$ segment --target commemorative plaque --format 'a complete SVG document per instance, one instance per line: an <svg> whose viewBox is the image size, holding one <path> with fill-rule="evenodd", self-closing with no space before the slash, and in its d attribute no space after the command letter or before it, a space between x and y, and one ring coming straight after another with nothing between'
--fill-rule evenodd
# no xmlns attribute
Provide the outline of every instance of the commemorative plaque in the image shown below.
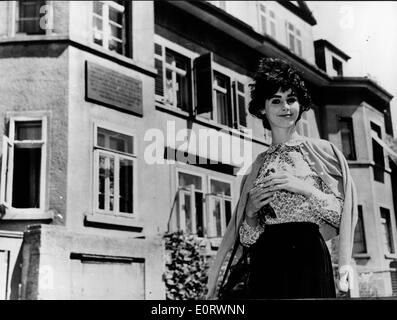
<svg viewBox="0 0 397 320"><path fill-rule="evenodd" d="M113 107L134 113L134 114L143 115L142 100L142 82L139 80L121 73L119 72L92 62L86 61L86 100L107 106Z"/></svg>

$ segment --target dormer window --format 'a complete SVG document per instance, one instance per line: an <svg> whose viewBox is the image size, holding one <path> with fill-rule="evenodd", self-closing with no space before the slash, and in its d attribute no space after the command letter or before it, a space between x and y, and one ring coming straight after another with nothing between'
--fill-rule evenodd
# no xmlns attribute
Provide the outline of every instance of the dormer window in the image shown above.
<svg viewBox="0 0 397 320"><path fill-rule="evenodd" d="M343 71L342 62L338 59L337 59L334 57L332 57L332 64L333 68L335 71L338 77L339 76L343 76Z"/></svg>

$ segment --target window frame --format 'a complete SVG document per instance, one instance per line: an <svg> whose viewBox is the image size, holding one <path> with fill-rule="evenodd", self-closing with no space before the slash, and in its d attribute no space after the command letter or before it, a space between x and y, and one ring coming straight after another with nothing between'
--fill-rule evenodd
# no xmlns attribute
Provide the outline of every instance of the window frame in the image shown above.
<svg viewBox="0 0 397 320"><path fill-rule="evenodd" d="M227 228L225 204L223 203L227 200L230 201L231 207L231 217L233 213L233 182L229 180L217 177L208 173L207 177L207 181L208 191L206 195L205 199L207 203L206 208L207 225L206 226L207 233L206 234L207 238L212 239L221 239L224 235ZM210 215L211 211L211 199L221 199L221 237L215 236L209 237L209 230L208 226L214 222L212 216ZM223 196L213 195L210 193L211 187L211 181L213 180L229 184L230 186L230 196ZM216 231L216 223L210 226ZM207 201L208 198L208 203Z"/></svg>
<svg viewBox="0 0 397 320"><path fill-rule="evenodd" d="M138 198L137 168L138 164L138 159L136 151L138 147L137 144L136 134L123 129L99 122L94 122L93 129L94 133L92 151L93 149L93 156L92 160L93 166L93 184L92 182L93 190L92 194L93 198L93 213L98 215L118 217L133 219L137 219L138 215L137 210L138 206L137 202ZM114 179L114 203L113 208L118 210L109 211L111 210L106 210L106 202L105 205L105 209L99 209L99 202L98 198L99 192L99 153L108 154L115 157ZM116 170L120 165L116 165L116 158L120 162L121 157L123 159L132 160L133 164L132 201L132 213L119 212L119 201L120 193L116 194L116 190L119 191L119 180L116 182ZM98 128L100 128L122 134L132 137L133 145L133 153L131 154L106 148L99 146L97 140ZM105 193L105 200L107 197Z"/></svg>
<svg viewBox="0 0 397 320"><path fill-rule="evenodd" d="M379 220L382 232L381 232L383 251L384 249L384 254L386 258L395 258L397 257L395 240L396 239L395 228L395 227L392 220L392 211L390 207L386 205L380 204L379 204L378 208L379 216ZM385 224L388 228L390 244L392 249L391 253L386 246L385 240L387 240L388 239L384 239L384 234L383 232ZM386 219L382 217L382 208L386 214L387 213L388 217ZM389 224L386 223L389 222Z"/></svg>
<svg viewBox="0 0 397 320"><path fill-rule="evenodd" d="M234 111L236 106L233 103L231 86L232 80L229 76L222 73L215 69L213 71L213 87L212 85L213 90L212 94L213 94L214 107L211 113L211 120L212 120L219 124L232 128L234 127ZM223 94L226 100L226 108L228 113L229 123L227 124L223 123L222 124L218 118L218 111L217 97L217 93ZM223 78L225 82L226 87L225 88L219 85L218 86L217 77Z"/></svg>
<svg viewBox="0 0 397 320"><path fill-rule="evenodd" d="M295 26L292 22L291 22L287 20L285 21L286 35L286 43L289 50L294 53L298 56L302 58L303 58L304 54L302 36L301 30ZM291 48L290 43L290 36L292 36L293 40L293 48ZM289 29L291 25L292 29ZM300 48L300 50L297 49Z"/></svg>
<svg viewBox="0 0 397 320"><path fill-rule="evenodd" d="M90 17L89 21L90 35L90 41L93 45L98 46L107 51L112 52L116 54L124 56L128 56L129 54L126 49L127 41L131 40L127 38L126 29L128 26L126 19L126 11L128 8L128 6L123 6L119 4L115 1L90 1ZM120 13L122 13L123 19L121 27L122 32L122 36L121 43L122 52L118 52L115 50L109 50L109 44L110 40L115 37L112 36L111 31L110 24L115 25L116 23L110 21L109 16L109 6L116 10ZM94 42L94 38L95 34L94 19L95 17L100 19L102 22L102 29L100 32L102 35L102 45ZM102 16L94 12L94 2L99 2L103 4L102 11Z"/></svg>
<svg viewBox="0 0 397 320"><path fill-rule="evenodd" d="M47 184L46 180L47 170L47 147L48 143L47 130L47 116L9 116L9 123L8 136L3 135L3 156L1 168L1 177L0 204L13 213L30 214L32 219L38 218L33 215L35 215L44 213L46 205L46 195L47 191L46 188ZM16 144L21 145L25 144L29 145L40 146L41 151L40 164L40 193L39 200L40 204L39 208L18 208L12 207L12 200L14 160L14 150ZM15 140L15 122L30 122L32 121L41 121L41 140ZM4 147L8 142L11 146L11 156L8 158L8 150L6 153ZM4 163L4 155L7 154L7 163ZM6 175L6 169L7 171L7 178Z"/></svg>
<svg viewBox="0 0 397 320"><path fill-rule="evenodd" d="M360 217L361 217L362 235L362 239L359 240L362 242L363 242L363 247L365 248L365 252L354 252L354 240L353 243L353 257L359 258L362 257L369 257L368 248L368 243L366 233L365 221L364 216L364 205L360 204L358 206L358 222L360 221ZM354 237L355 239L355 235L354 233Z"/></svg>
<svg viewBox="0 0 397 320"><path fill-rule="evenodd" d="M261 34L265 34L275 39L277 38L277 20L275 12L267 7L263 1L258 1L258 5L257 9L258 13L258 19L259 29ZM261 19L264 19L265 28L263 28L263 20Z"/></svg>
<svg viewBox="0 0 397 320"><path fill-rule="evenodd" d="M342 130L343 128L341 126L342 122L346 122L349 129L350 136L350 140L349 142L351 150L351 157L349 157L349 158L344 155L347 160L356 161L357 159L356 145L355 141L354 128L354 122L352 117L340 116L338 116L338 129L340 134L341 144L341 149L342 153L344 153L343 146L343 141Z"/></svg>
<svg viewBox="0 0 397 320"><path fill-rule="evenodd" d="M194 103L195 87L195 83L193 78L194 74L193 69L193 62L195 57L179 47L163 38L156 35L155 34L154 43L161 47L161 56L154 51L154 59L160 60L162 63L162 71L163 95L155 94L155 101L161 102L165 107L182 112L188 114L190 109L193 109ZM188 86L189 86L188 91L189 100L188 102L189 106L187 111L182 109L177 106L177 101L176 99L177 93L175 89L173 90L174 100L175 101L173 104L167 103L165 98L166 96L166 70L170 65L166 61L166 55L167 49L172 52L174 52L182 57L188 61L189 61L188 65L189 71L187 72L181 69L175 67L175 70L173 70L173 88L175 88L176 80L176 76L175 72L178 70L186 72L187 76Z"/></svg>
<svg viewBox="0 0 397 320"><path fill-rule="evenodd" d="M205 201L205 196L207 191L206 187L205 174L193 171L185 168L181 168L177 167L175 172L176 182L176 192L178 192L177 223L177 229L180 230L186 231L186 222L185 215L181 216L181 203L180 199L181 191L185 191L190 193L192 206L192 234L197 235L197 227L195 202L195 195L194 191L197 189L189 190L182 190L182 186L179 185L179 173L183 173L195 176L201 178L202 187L203 201ZM206 209L204 204L203 207L203 224L204 226L203 235L205 239L207 236L206 223L207 225L206 214ZM184 221L181 219L184 218Z"/></svg>

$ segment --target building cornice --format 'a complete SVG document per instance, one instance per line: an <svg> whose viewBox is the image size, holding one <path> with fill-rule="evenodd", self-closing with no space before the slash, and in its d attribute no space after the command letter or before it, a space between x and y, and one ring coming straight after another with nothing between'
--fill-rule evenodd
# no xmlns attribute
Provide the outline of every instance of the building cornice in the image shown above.
<svg viewBox="0 0 397 320"><path fill-rule="evenodd" d="M306 4L305 1L297 1L299 5L300 6L295 6L294 4L289 1L277 1L278 3L293 13L312 26L316 25L317 23L312 13Z"/></svg>

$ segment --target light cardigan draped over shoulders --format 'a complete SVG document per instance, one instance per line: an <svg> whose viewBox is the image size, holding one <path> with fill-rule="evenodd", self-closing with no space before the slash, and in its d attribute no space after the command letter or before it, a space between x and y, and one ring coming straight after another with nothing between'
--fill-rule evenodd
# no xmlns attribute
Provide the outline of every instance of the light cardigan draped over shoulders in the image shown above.
<svg viewBox="0 0 397 320"><path fill-rule="evenodd" d="M356 190L349 169L347 162L341 151L336 148L333 144L326 140L309 138L300 136L302 153L312 168L337 197L344 198L341 221L338 229L329 224L325 224L320 227L320 232L326 242L339 234L338 262L340 267L344 265L350 265L352 253L354 237L354 230L357 220L357 197ZM208 282L208 291L207 298L216 300L218 283L222 280L220 274L221 267L230 259L230 253L238 237L238 230L244 219L244 213L249 191L252 187L260 169L263 164L266 151L259 154L251 166L250 172L243 176L240 188L240 197L234 210L233 214L218 250L216 257L209 271ZM236 256L240 255L242 250L237 250Z"/></svg>

